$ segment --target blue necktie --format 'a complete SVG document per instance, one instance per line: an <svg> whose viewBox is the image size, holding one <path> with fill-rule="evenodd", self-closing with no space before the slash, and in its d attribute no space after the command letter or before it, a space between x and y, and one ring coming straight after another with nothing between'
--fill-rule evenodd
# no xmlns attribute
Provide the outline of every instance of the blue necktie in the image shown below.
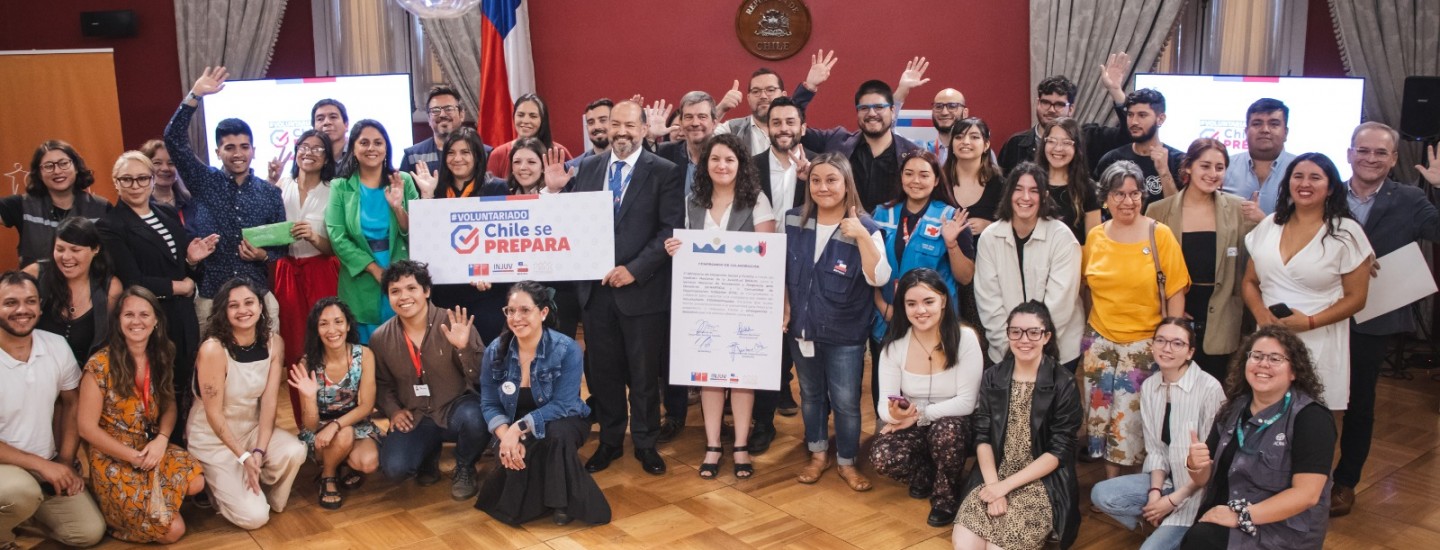
<svg viewBox="0 0 1440 550"><path fill-rule="evenodd" d="M612 166L612 171L610 176L608 185L614 197L614 211L617 217L620 209L622 197L627 180L623 177L623 173L625 165L624 161L615 161Z"/></svg>

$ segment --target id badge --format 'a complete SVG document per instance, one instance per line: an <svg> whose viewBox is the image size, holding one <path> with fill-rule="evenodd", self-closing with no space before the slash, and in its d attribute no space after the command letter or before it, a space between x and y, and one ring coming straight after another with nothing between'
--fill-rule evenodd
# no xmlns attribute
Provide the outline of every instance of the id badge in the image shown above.
<svg viewBox="0 0 1440 550"><path fill-rule="evenodd" d="M413 386L414 394L418 397L430 397L430 392L428 384L418 384Z"/></svg>
<svg viewBox="0 0 1440 550"><path fill-rule="evenodd" d="M814 342L809 340L805 340L797 340L798 347L803 357L810 358L815 356L815 349Z"/></svg>

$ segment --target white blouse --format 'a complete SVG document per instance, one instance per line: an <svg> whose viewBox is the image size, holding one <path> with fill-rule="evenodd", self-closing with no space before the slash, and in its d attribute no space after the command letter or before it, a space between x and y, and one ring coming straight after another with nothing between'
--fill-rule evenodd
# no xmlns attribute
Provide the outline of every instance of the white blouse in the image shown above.
<svg viewBox="0 0 1440 550"><path fill-rule="evenodd" d="M927 425L933 421L948 417L961 417L970 415L975 410L983 369L983 360L978 334L966 325L962 330L956 364L940 372L927 375L908 372L904 367L912 337L908 331L905 337L894 342L880 352L878 369L880 401L877 405L877 416L888 424L896 420L890 415L887 396L902 395L921 411L918 425Z"/></svg>
<svg viewBox="0 0 1440 550"><path fill-rule="evenodd" d="M304 221L309 223L311 230L323 238L328 239L325 221L325 211L328 205L331 188L327 181L315 186L305 196L304 204L300 203L298 182L289 175L284 175L276 184L281 190L287 221L294 222ZM289 255L296 258L303 258L321 255L321 251L308 241L297 240L289 246Z"/></svg>

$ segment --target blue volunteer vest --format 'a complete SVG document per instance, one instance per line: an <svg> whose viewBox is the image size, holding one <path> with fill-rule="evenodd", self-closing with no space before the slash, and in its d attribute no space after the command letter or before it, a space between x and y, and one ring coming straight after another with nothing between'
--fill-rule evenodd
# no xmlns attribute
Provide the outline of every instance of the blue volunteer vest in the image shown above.
<svg viewBox="0 0 1440 550"><path fill-rule="evenodd" d="M862 269L862 259L856 241L845 236L837 229L825 245L818 260L813 262L816 243L816 222L813 218L801 223L800 208L786 212L785 231L787 238L787 255L786 284L791 310L791 318L787 336L833 345L861 345L865 343L873 309L872 288L865 279ZM862 214L859 219L867 231L872 233L880 229L869 216Z"/></svg>
<svg viewBox="0 0 1440 550"><path fill-rule="evenodd" d="M891 207L878 206L873 219L884 233L886 258L892 269L892 280L880 288L884 301L894 304L894 294L901 276L911 270L918 268L928 268L936 270L945 282L949 290L949 304L953 309L957 303L957 284L953 275L942 234L943 220L953 218L956 209L938 201L931 201L916 226L901 258L895 257L896 243L901 239L900 222L905 206L903 200ZM871 336L876 341L881 341L888 326L882 312L877 310L873 317ZM892 315L897 312L903 315L903 308L892 306Z"/></svg>

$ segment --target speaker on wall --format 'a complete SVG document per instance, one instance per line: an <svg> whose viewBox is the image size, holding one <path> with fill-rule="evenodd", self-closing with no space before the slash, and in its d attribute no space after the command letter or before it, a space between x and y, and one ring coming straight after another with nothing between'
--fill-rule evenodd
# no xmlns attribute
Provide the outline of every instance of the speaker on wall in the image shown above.
<svg viewBox="0 0 1440 550"><path fill-rule="evenodd" d="M1405 79L1401 118L1400 132L1408 138L1418 140L1440 137L1440 76L1410 76Z"/></svg>
<svg viewBox="0 0 1440 550"><path fill-rule="evenodd" d="M109 11L96 11L84 12L80 13L82 36L94 38L124 38L136 36L136 16L134 10L111 10Z"/></svg>

